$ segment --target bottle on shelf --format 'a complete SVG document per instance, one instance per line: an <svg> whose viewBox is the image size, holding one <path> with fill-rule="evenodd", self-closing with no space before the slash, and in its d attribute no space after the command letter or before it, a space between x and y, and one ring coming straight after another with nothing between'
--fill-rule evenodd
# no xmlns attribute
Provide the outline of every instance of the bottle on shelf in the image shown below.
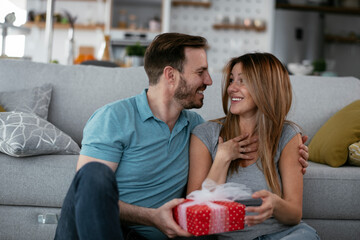
<svg viewBox="0 0 360 240"><path fill-rule="evenodd" d="M99 56L98 58L103 61L111 61L113 60L112 55L110 39L110 36L108 35L104 35L104 41L100 49Z"/></svg>

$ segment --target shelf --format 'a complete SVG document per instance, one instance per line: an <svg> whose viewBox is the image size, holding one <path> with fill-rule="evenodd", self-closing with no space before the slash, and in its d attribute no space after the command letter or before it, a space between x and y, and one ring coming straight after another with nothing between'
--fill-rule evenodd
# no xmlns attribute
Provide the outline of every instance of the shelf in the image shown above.
<svg viewBox="0 0 360 240"><path fill-rule="evenodd" d="M209 8L211 6L211 2L209 1L195 1L197 2L191 1L180 1L174 0L173 2L172 0L172 5L176 7L177 6L191 6L204 7Z"/></svg>
<svg viewBox="0 0 360 240"><path fill-rule="evenodd" d="M28 34L30 31L30 29L26 27L20 26L20 27L12 25L13 24L4 23L0 23L0 30L2 29L6 29L7 35L10 35L15 34L13 35L20 34Z"/></svg>
<svg viewBox="0 0 360 240"><path fill-rule="evenodd" d="M104 25L89 25L79 24L75 24L75 29L78 30L91 30L100 29L104 29ZM23 25L26 27L32 27L45 28L45 22L28 22ZM69 29L70 27L70 25L68 24L54 23L54 29Z"/></svg>
<svg viewBox="0 0 360 240"><path fill-rule="evenodd" d="M261 27L249 26L240 25L232 24L214 24L213 27L214 29L219 30L223 29L224 30L252 30L260 32L267 30L265 26Z"/></svg>
<svg viewBox="0 0 360 240"><path fill-rule="evenodd" d="M326 42L335 43L353 44L360 44L360 38L358 38L355 36L347 36L329 35L325 35L325 40Z"/></svg>
<svg viewBox="0 0 360 240"><path fill-rule="evenodd" d="M312 11L324 13L342 14L355 15L360 15L360 8L350 8L340 7L326 6L306 5L284 4L286 3L276 3L276 9L296 10L299 11Z"/></svg>
<svg viewBox="0 0 360 240"><path fill-rule="evenodd" d="M82 2L94 2L99 0L58 0L56 1L61 1L70 2L68 1L77 2L75 1ZM102 0L100 1L104 2L107 0ZM48 1L46 0L40 0L43 1Z"/></svg>
<svg viewBox="0 0 360 240"><path fill-rule="evenodd" d="M111 30L126 32L142 33L154 33L159 34L162 32L160 31L152 31L148 29L137 29L123 28L111 27L110 31Z"/></svg>

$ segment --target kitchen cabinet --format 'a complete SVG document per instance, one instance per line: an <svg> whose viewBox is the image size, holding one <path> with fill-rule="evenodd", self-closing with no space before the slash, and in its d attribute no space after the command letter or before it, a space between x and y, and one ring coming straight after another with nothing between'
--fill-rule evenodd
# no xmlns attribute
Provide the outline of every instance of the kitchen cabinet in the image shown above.
<svg viewBox="0 0 360 240"><path fill-rule="evenodd" d="M348 7L334 6L312 5L305 5L285 3L276 3L276 9L279 9L295 11L305 11L318 12L319 16L322 21L321 25L324 26L324 19L326 14L332 14L348 16L360 16L360 7ZM323 33L323 38L325 42L332 43L360 44L360 33L358 33L358 37L354 34L345 35L345 36L333 34L327 34ZM324 30L324 28L319 30Z"/></svg>

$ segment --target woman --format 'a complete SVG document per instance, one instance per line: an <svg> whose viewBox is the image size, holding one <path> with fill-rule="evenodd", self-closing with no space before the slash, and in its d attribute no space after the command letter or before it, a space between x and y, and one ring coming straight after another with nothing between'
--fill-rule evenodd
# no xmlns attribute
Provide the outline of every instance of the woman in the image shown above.
<svg viewBox="0 0 360 240"><path fill-rule="evenodd" d="M303 177L301 164L298 162L299 156L298 146L302 143L300 130L295 124L285 120L291 106L292 96L291 85L287 71L276 57L267 53L254 53L244 55L230 60L225 69L225 78L223 92L223 106L226 116L220 119L202 124L194 129L190 145L190 165L188 187L188 193L201 188L202 182L207 178L211 179L220 184L227 182L236 182L244 184L254 191L252 198L262 198L262 205L258 207L247 207L245 221L246 226L244 230L219 234L219 238L230 239L280 239L286 236L292 236L288 239L320 239L313 228L301 222L302 211ZM244 152L250 152L249 156L242 154ZM247 148L243 147L251 143Z"/></svg>

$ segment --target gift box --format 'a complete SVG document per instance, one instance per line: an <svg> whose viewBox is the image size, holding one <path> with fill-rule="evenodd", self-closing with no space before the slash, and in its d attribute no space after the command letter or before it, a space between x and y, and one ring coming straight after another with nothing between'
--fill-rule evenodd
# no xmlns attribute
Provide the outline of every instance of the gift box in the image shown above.
<svg viewBox="0 0 360 240"><path fill-rule="evenodd" d="M216 201L198 202L187 198L183 203L176 206L173 210L175 220L183 229L196 236L239 230L244 229L245 205L232 201Z"/></svg>

